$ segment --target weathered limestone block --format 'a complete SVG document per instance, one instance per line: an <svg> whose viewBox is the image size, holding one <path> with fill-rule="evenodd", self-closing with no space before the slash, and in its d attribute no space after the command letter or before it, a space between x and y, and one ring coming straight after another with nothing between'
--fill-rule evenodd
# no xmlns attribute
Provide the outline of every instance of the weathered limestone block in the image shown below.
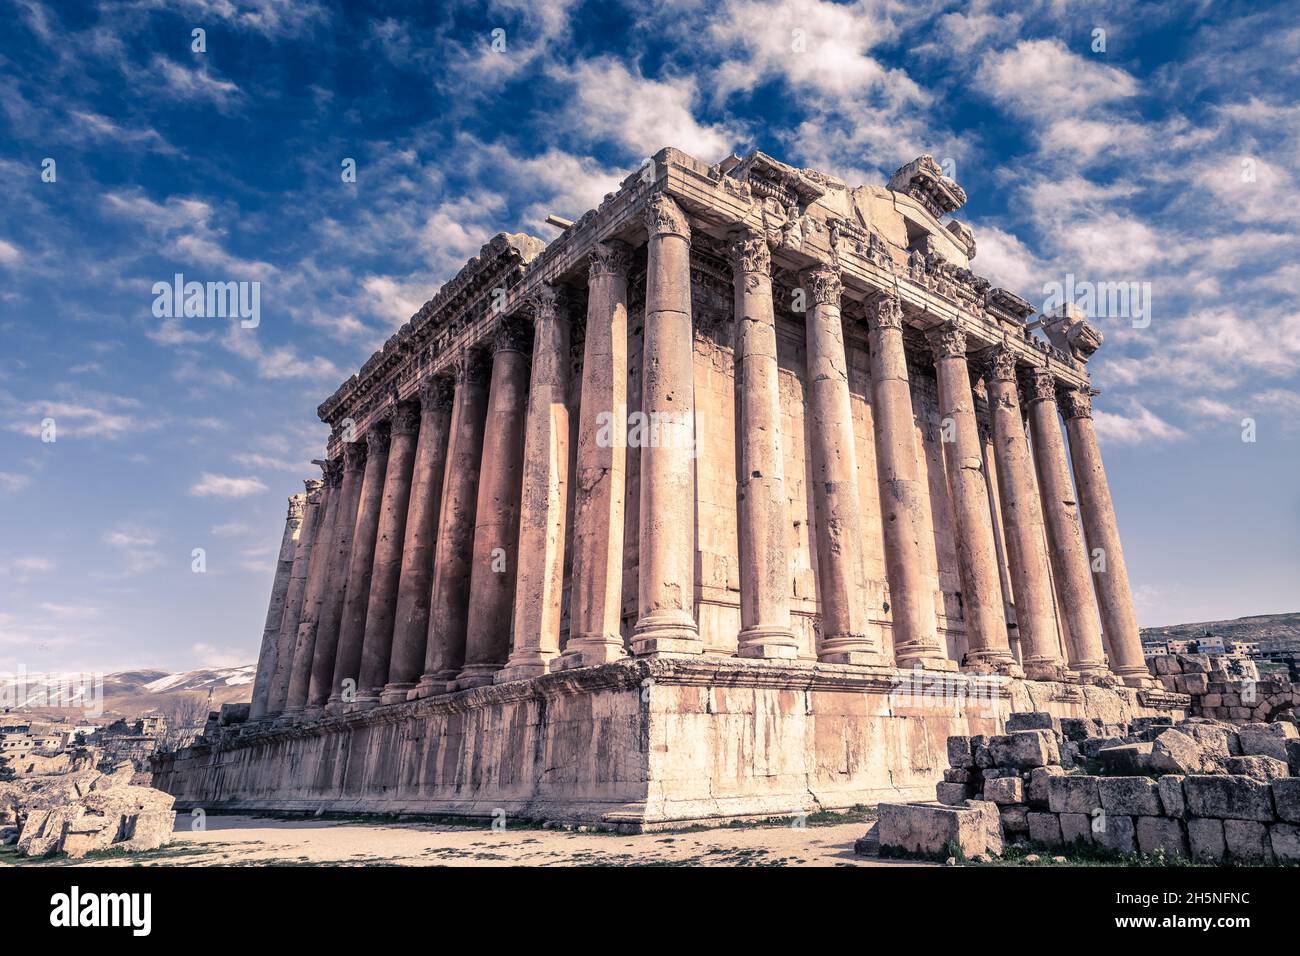
<svg viewBox="0 0 1300 956"><path fill-rule="evenodd" d="M1147 777L1101 777L1097 779L1098 790L1102 805L1108 814L1113 813L1135 816L1159 816L1162 809L1155 781Z"/></svg>
<svg viewBox="0 0 1300 956"><path fill-rule="evenodd" d="M62 852L73 858L81 858L89 852L117 848L136 851L158 848L170 840L174 824L174 796L147 787L118 786L107 789L95 789L74 802L51 808L30 810L18 840L19 851L25 855L35 857Z"/></svg>
<svg viewBox="0 0 1300 956"><path fill-rule="evenodd" d="M972 743L972 738L965 736L950 736L947 740L947 754L950 767L963 769L970 768L975 766Z"/></svg>
<svg viewBox="0 0 1300 956"><path fill-rule="evenodd" d="M1186 803L1183 791L1183 777L1176 775L1166 775L1159 778L1157 783L1159 796L1164 816L1176 818L1183 818L1186 814Z"/></svg>
<svg viewBox="0 0 1300 956"><path fill-rule="evenodd" d="M1047 809L1049 802L1049 782L1053 777L1062 776L1065 772L1063 768L1058 766L1047 766L1030 769L1028 784L1026 791L1027 802L1035 809Z"/></svg>
<svg viewBox="0 0 1300 956"><path fill-rule="evenodd" d="M1231 776L1192 775L1184 779L1184 791L1188 810L1193 816L1244 820L1273 821L1273 809L1272 792L1269 785L1246 777Z"/></svg>
<svg viewBox="0 0 1300 956"><path fill-rule="evenodd" d="M1237 732L1232 726L1215 723L1184 721L1178 724L1175 729L1191 737L1201 746L1203 753L1210 756L1224 757L1241 754Z"/></svg>
<svg viewBox="0 0 1300 956"><path fill-rule="evenodd" d="M1260 781L1268 781L1281 778L1287 778L1291 775L1286 762L1269 756L1239 756L1225 758L1221 764L1228 774L1247 776Z"/></svg>
<svg viewBox="0 0 1300 956"><path fill-rule="evenodd" d="M1136 826L1136 834L1138 846L1141 852L1148 855L1159 853L1172 858L1187 858L1189 854L1187 839L1180 821L1159 816L1138 816Z"/></svg>
<svg viewBox="0 0 1300 956"><path fill-rule="evenodd" d="M1035 843L1051 846L1059 846L1062 842L1062 832L1057 814L1049 812L1048 813L1031 811L1026 814L1030 840Z"/></svg>
<svg viewBox="0 0 1300 956"><path fill-rule="evenodd" d="M1151 753L1150 766L1154 769L1168 773L1185 774L1196 774L1204 772L1207 766L1203 749L1194 739L1178 730L1170 729L1160 734L1154 742Z"/></svg>
<svg viewBox="0 0 1300 956"><path fill-rule="evenodd" d="M1013 805L1000 807L1000 816L1003 830L1005 834L1022 834L1028 832L1028 809L1020 805Z"/></svg>
<svg viewBox="0 0 1300 956"><path fill-rule="evenodd" d="M1062 840L1065 845L1078 844L1092 845L1093 841L1093 833L1092 829L1093 817L1087 814L1079 813L1061 813L1059 818Z"/></svg>
<svg viewBox="0 0 1300 956"><path fill-rule="evenodd" d="M1290 778L1276 779L1271 782L1271 788L1277 817L1283 820L1294 823L1300 823L1300 778Z"/></svg>
<svg viewBox="0 0 1300 956"><path fill-rule="evenodd" d="M1292 775L1295 776L1300 776L1300 740L1286 740L1287 762Z"/></svg>
<svg viewBox="0 0 1300 956"><path fill-rule="evenodd" d="M1191 857L1195 862L1217 864L1223 861L1226 850L1224 827L1222 820L1195 818L1187 820L1187 827Z"/></svg>
<svg viewBox="0 0 1300 956"><path fill-rule="evenodd" d="M984 799L999 805L1019 804L1024 802L1024 789L1023 782L1019 776L990 779L986 779L984 787Z"/></svg>
<svg viewBox="0 0 1300 956"><path fill-rule="evenodd" d="M954 783L945 781L936 785L936 797L938 802L950 806L962 806L966 801L974 796L974 788L966 783Z"/></svg>
<svg viewBox="0 0 1300 956"><path fill-rule="evenodd" d="M1269 839L1272 852L1276 862L1280 864L1289 864L1300 863L1300 827L1286 823L1277 823L1269 826Z"/></svg>
<svg viewBox="0 0 1300 956"><path fill-rule="evenodd" d="M1101 807L1098 785L1096 776L1058 776L1048 780L1049 807L1053 813L1077 813L1090 814Z"/></svg>
<svg viewBox="0 0 1300 956"><path fill-rule="evenodd" d="M990 744L995 765L1015 767L1025 769L1058 763L1060 759L1060 752L1054 736L1050 731L1036 730L1025 730L991 738Z"/></svg>
<svg viewBox="0 0 1300 956"><path fill-rule="evenodd" d="M1006 723L1006 733L1012 733L1018 731L1043 730L1058 733L1062 733L1062 720L1053 714L1046 712L1023 712L1011 714Z"/></svg>
<svg viewBox="0 0 1300 956"><path fill-rule="evenodd" d="M892 848L920 854L948 853L954 846L967 858L980 854L1000 855L1003 849L999 813L993 804L981 801L972 801L962 808L936 804L879 804L879 836L881 849Z"/></svg>
<svg viewBox="0 0 1300 956"><path fill-rule="evenodd" d="M1106 849L1121 853L1132 853L1135 849L1135 830L1132 816L1121 814L1105 813L1096 820L1094 827L1094 838L1097 844Z"/></svg>
<svg viewBox="0 0 1300 956"><path fill-rule="evenodd" d="M1238 732L1242 756L1265 756L1274 758L1285 763L1288 758L1287 743L1289 739L1294 739L1295 727L1288 723L1276 723L1272 724L1249 724L1241 727Z"/></svg>
<svg viewBox="0 0 1300 956"><path fill-rule="evenodd" d="M1272 863L1273 859L1268 830L1264 823L1246 820L1228 819L1223 824L1226 849L1229 859L1245 863Z"/></svg>

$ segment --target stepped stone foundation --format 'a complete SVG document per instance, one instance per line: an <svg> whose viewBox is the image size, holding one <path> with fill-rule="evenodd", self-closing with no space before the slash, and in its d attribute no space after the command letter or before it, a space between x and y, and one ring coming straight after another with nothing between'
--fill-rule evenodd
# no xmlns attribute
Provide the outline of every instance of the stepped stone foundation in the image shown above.
<svg viewBox="0 0 1300 956"><path fill-rule="evenodd" d="M930 156L901 166L886 185L856 185L755 152L710 164L666 148L552 241L499 234L317 409L331 430L316 478L289 505L247 719L223 718L196 748L157 758L156 782L188 805L253 809L521 815L635 827L844 807L931 791L949 734L994 733L1013 707L1118 722L1187 705L1153 680L1144 663L1115 512L1093 422L1089 361L1103 338L1071 302L1035 318L1035 306L973 272L976 235L954 218L967 196Z"/></svg>

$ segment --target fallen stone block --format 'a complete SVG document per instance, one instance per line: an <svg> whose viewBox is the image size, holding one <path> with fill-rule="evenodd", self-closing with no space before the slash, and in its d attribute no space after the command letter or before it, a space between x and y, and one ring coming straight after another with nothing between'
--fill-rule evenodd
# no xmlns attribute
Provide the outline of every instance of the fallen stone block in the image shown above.
<svg viewBox="0 0 1300 956"><path fill-rule="evenodd" d="M1179 775L1164 775L1156 782L1164 816L1176 818L1182 818L1186 816L1186 804L1183 789L1183 777Z"/></svg>
<svg viewBox="0 0 1300 956"><path fill-rule="evenodd" d="M1114 814L1104 811L1095 817L1093 824L1094 843L1106 849L1121 853L1132 853L1135 849L1135 831L1132 817L1122 814Z"/></svg>
<svg viewBox="0 0 1300 956"><path fill-rule="evenodd" d="M1169 729L1160 734L1153 743L1149 765L1153 769L1167 773L1188 774L1201 773L1205 768L1205 757L1203 749L1193 738L1182 732L1174 729Z"/></svg>
<svg viewBox="0 0 1300 956"><path fill-rule="evenodd" d="M1021 712L1011 714L1007 721L1005 730L1009 734L1017 731L1032 730L1044 730L1059 734L1061 730L1060 720L1048 712Z"/></svg>
<svg viewBox="0 0 1300 956"><path fill-rule="evenodd" d="M1138 847L1144 855L1160 853L1169 858L1187 858L1189 854L1187 840L1181 821L1161 816L1138 816L1136 823L1136 834Z"/></svg>
<svg viewBox="0 0 1300 956"><path fill-rule="evenodd" d="M1260 729L1260 725L1245 725L1238 732L1242 756L1264 756L1276 759L1286 764L1288 758L1287 744L1288 738ZM1279 724L1267 725L1263 727L1288 726Z"/></svg>
<svg viewBox="0 0 1300 956"><path fill-rule="evenodd" d="M1142 716L1134 717L1130 722L1130 729L1135 733L1141 733L1150 728L1157 727L1167 728L1173 726L1173 721L1171 717L1166 715L1160 715L1156 716Z"/></svg>
<svg viewBox="0 0 1300 956"><path fill-rule="evenodd" d="M1024 802L1024 791L1023 782L1019 776L986 779L984 785L984 799L999 805L1020 804Z"/></svg>
<svg viewBox="0 0 1300 956"><path fill-rule="evenodd" d="M1228 858L1239 862L1250 863L1272 863L1273 859L1267 828L1263 823L1246 820L1229 819L1224 821L1224 835L1227 854Z"/></svg>
<svg viewBox="0 0 1300 956"><path fill-rule="evenodd" d="M1027 815L1028 830L1031 841L1048 846L1059 846L1062 842L1062 832L1057 814L1050 812L1041 812L1029 811Z"/></svg>
<svg viewBox="0 0 1300 956"><path fill-rule="evenodd" d="M1217 723L1209 723L1182 721L1174 729L1190 737L1201 747L1203 755L1222 757L1228 757L1240 752L1234 749L1237 735L1234 729Z"/></svg>
<svg viewBox="0 0 1300 956"><path fill-rule="evenodd" d="M1185 777L1183 787L1188 812L1195 817L1254 820L1268 822L1274 819L1271 785L1247 777L1236 776L1193 775Z"/></svg>
<svg viewBox="0 0 1300 956"><path fill-rule="evenodd" d="M899 804L879 804L879 834L880 848L928 855L949 854L958 849L967 859L979 854L1001 855L1003 848L999 813L995 805L982 801L971 801L962 807L923 803Z"/></svg>
<svg viewBox="0 0 1300 956"><path fill-rule="evenodd" d="M1028 783L1026 790L1026 801L1033 809L1047 809L1049 802L1048 783L1051 778L1065 775L1063 767L1053 766L1047 766L1030 769Z"/></svg>
<svg viewBox="0 0 1300 956"><path fill-rule="evenodd" d="M1156 781L1146 777L1100 777L1097 781L1099 795L1103 809L1110 813L1126 814L1132 816L1159 816L1162 811Z"/></svg>
<svg viewBox="0 0 1300 956"><path fill-rule="evenodd" d="M1141 742L1110 747L1101 749L1097 755L1106 774L1120 775L1143 771L1151 767L1152 752L1154 744L1150 742Z"/></svg>
<svg viewBox="0 0 1300 956"><path fill-rule="evenodd" d="M942 782L936 785L936 798L939 803L951 806L960 806L974 795L974 788L969 784Z"/></svg>
<svg viewBox="0 0 1300 956"><path fill-rule="evenodd" d="M1060 718L1061 733L1068 739L1077 743L1091 737L1101 736L1102 726L1100 721L1094 718Z"/></svg>
<svg viewBox="0 0 1300 956"><path fill-rule="evenodd" d="M943 777L945 782L954 783L970 783L974 782L974 772L970 769L949 768L944 771Z"/></svg>
<svg viewBox="0 0 1300 956"><path fill-rule="evenodd" d="M1021 805L1000 807L1000 817L1004 833L1024 833L1028 831L1028 808Z"/></svg>
<svg viewBox="0 0 1300 956"><path fill-rule="evenodd" d="M1204 819L1195 818L1187 820L1187 828L1191 857L1195 862L1217 864L1223 862L1226 849L1223 821L1216 819Z"/></svg>
<svg viewBox="0 0 1300 956"><path fill-rule="evenodd" d="M1100 798L1097 783L1098 778L1094 776L1065 776L1051 777L1048 782L1049 807L1053 813L1071 812L1089 814L1093 811L1101 808Z"/></svg>
<svg viewBox="0 0 1300 956"><path fill-rule="evenodd" d="M1257 780L1264 781L1290 777L1290 772L1286 763L1273 757L1258 755L1260 756L1246 756L1230 757L1222 759L1222 765L1228 774L1247 776Z"/></svg>
<svg viewBox="0 0 1300 956"><path fill-rule="evenodd" d="M949 766L955 769L967 769L975 766L972 739L967 736L954 736L947 737L947 754Z"/></svg>
<svg viewBox="0 0 1300 956"><path fill-rule="evenodd" d="M1059 762L1059 750L1055 738L1050 731L1034 730L1026 730L993 737L990 743L993 759L997 766L1025 769L1052 764Z"/></svg>
<svg viewBox="0 0 1300 956"><path fill-rule="evenodd" d="M1273 855L1277 863L1300 863L1300 826L1287 823L1274 823L1269 828L1269 839Z"/></svg>
<svg viewBox="0 0 1300 956"><path fill-rule="evenodd" d="M1060 827L1063 843L1067 845L1080 843L1089 845L1093 844L1092 823L1093 818L1088 814L1076 813L1060 813L1059 818Z"/></svg>

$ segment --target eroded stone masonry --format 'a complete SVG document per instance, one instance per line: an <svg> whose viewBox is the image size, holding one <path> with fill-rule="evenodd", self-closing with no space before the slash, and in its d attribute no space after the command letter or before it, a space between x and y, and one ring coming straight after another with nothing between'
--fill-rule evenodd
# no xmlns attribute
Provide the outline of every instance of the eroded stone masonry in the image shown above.
<svg viewBox="0 0 1300 956"><path fill-rule="evenodd" d="M1186 708L1187 697L1154 686L1143 660L1117 523L1093 427L1087 362L1102 337L1071 308L1035 319L1033 306L972 272L976 238L955 218L966 194L926 156L899 169L885 186L852 187L819 171L793 169L760 152L710 165L668 148L549 244L525 235L498 235L318 409L332 429L319 478L291 500L247 724L156 764L158 783L189 804L257 808L525 814L634 827L863 803L933 791L950 734L996 733L1014 707L1115 722Z"/></svg>

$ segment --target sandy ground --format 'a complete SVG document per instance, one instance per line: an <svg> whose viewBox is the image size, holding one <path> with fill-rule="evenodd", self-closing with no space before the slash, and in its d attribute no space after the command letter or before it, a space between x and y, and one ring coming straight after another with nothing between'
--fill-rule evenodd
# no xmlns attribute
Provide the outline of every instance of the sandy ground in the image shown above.
<svg viewBox="0 0 1300 956"><path fill-rule="evenodd" d="M137 855L84 861L82 865L325 865L560 866L583 865L828 866L894 866L914 864L856 856L852 846L870 824L863 821L799 827L780 825L629 835L524 829L498 831L446 825L279 819L245 816L208 816L205 830L191 831L189 814L178 814L175 842L162 850Z"/></svg>

